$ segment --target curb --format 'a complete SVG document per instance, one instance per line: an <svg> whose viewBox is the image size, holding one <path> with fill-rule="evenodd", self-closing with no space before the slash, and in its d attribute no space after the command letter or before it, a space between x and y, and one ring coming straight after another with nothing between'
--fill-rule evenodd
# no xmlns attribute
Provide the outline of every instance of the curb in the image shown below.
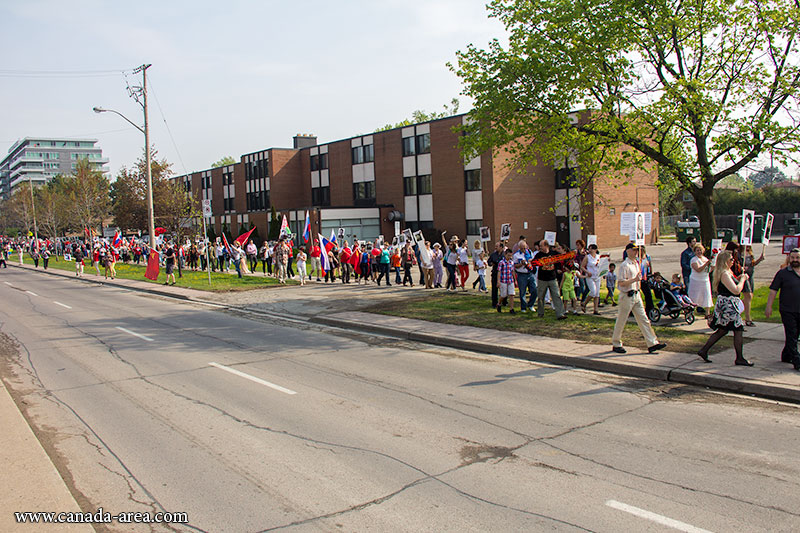
<svg viewBox="0 0 800 533"><path fill-rule="evenodd" d="M653 366L630 363L623 364L612 361L588 357L568 356L506 346L499 346L485 342L466 340L375 325L322 316L309 318L313 323L380 334L392 337L454 348L536 362L541 362L619 375L711 388L716 390L756 396L782 401L800 402L800 389L785 386L757 383L741 378L689 371L676 367Z"/></svg>

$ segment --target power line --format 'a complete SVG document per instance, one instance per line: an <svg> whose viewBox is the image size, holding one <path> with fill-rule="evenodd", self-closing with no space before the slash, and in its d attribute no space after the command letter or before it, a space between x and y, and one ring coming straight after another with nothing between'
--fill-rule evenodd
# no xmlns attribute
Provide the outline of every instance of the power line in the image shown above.
<svg viewBox="0 0 800 533"><path fill-rule="evenodd" d="M0 78L84 78L111 77L126 73L131 71L131 69L102 70L31 70L9 69L0 69Z"/></svg>
<svg viewBox="0 0 800 533"><path fill-rule="evenodd" d="M170 128L168 124L154 89L151 76L149 84L163 121L165 125L171 140L174 148L177 154L183 169L183 174L187 175L188 173L179 150L173 136Z"/></svg>

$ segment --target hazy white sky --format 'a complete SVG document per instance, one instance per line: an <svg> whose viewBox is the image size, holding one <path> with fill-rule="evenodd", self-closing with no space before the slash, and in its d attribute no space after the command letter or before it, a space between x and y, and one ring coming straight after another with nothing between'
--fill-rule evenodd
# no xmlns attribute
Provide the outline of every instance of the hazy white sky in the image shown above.
<svg viewBox="0 0 800 533"><path fill-rule="evenodd" d="M377 127L409 118L413 110L438 111L455 96L461 98L461 111L467 111L470 102L459 96L460 82L445 64L470 43L483 47L494 37L503 38L503 25L487 16L484 0L362 0L289 2L276 0L254 1L130 2L28 0L0 4L4 29L0 36L5 55L0 67L0 148L5 152L15 140L28 136L90 137L98 139L114 176L121 166L131 166L143 151L143 135L114 114L93 114L94 105L118 110L136 123L142 123L141 107L127 95L126 83L141 84L141 76L121 73L149 62L151 142L178 174L206 169L217 159L272 147L290 147L295 133L314 133L322 143L373 131ZM72 75L46 74L42 71L70 71Z"/></svg>

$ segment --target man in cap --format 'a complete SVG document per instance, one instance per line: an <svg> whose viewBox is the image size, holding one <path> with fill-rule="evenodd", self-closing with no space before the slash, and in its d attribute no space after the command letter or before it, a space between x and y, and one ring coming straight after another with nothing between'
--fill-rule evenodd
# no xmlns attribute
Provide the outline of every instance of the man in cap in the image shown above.
<svg viewBox="0 0 800 533"><path fill-rule="evenodd" d="M642 278L641 268L638 259L638 245L631 243L626 246L625 259L617 270L618 284L620 292L619 303L619 310L612 338L612 352L623 354L627 352L622 345L622 334L629 315L633 313L640 330L647 341L648 353L653 353L666 347L665 343L659 342L646 315L639 291Z"/></svg>

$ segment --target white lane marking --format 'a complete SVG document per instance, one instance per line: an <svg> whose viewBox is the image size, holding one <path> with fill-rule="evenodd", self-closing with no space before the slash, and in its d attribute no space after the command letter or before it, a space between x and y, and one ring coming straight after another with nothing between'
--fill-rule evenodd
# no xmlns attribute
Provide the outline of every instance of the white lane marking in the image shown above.
<svg viewBox="0 0 800 533"><path fill-rule="evenodd" d="M124 332L142 339L148 341L152 342L154 340L153 339L143 335L137 333L122 327L117 327L115 328Z"/></svg>
<svg viewBox="0 0 800 533"><path fill-rule="evenodd" d="M54 301L52 302L67 309L72 309L72 307L68 305L61 303L57 301Z"/></svg>
<svg viewBox="0 0 800 533"><path fill-rule="evenodd" d="M6 281L4 281L5 284L9 286L13 286L12 287L14 286L10 283Z"/></svg>
<svg viewBox="0 0 800 533"><path fill-rule="evenodd" d="M25 292L34 296L35 296L39 297L38 296L37 294L31 291L27 290Z"/></svg>
<svg viewBox="0 0 800 533"><path fill-rule="evenodd" d="M297 394L296 392L291 390L250 375L226 366L214 362L210 362L209 365L236 375L271 388L289 395Z"/></svg>
<svg viewBox="0 0 800 533"><path fill-rule="evenodd" d="M654 522L674 529L688 533L711 533L710 531L682 522L642 509L613 500L608 500L605 505Z"/></svg>

